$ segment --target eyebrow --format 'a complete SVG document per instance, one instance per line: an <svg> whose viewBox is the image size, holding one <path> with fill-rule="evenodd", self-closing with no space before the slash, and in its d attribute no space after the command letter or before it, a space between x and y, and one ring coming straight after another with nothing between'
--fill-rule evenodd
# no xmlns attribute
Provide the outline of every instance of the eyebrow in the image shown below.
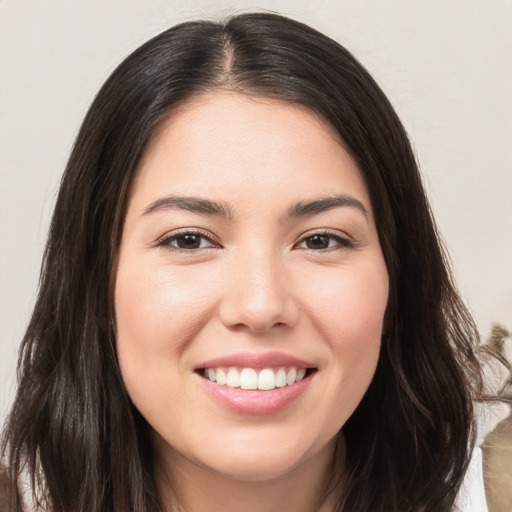
<svg viewBox="0 0 512 512"><path fill-rule="evenodd" d="M189 211L194 213L225 218L229 220L233 220L234 216L232 208L228 204L198 197L169 195L158 199L152 203L144 210L143 215L144 216L157 212L176 209ZM284 221L299 217L303 217L318 214L339 207L350 207L360 211L366 217L368 217L368 212L364 205L358 200L351 196L344 194L316 199L308 201L300 201L290 206L282 220Z"/></svg>
<svg viewBox="0 0 512 512"><path fill-rule="evenodd" d="M358 200L351 196L344 194L322 198L309 201L302 201L290 206L285 217L285 221L293 218L307 216L316 214L340 207L349 207L357 209L367 218L368 216L368 212L364 205Z"/></svg>
<svg viewBox="0 0 512 512"><path fill-rule="evenodd" d="M177 209L184 210L200 214L205 214L211 216L216 216L228 219L233 219L232 209L227 204L196 197L180 196L170 195L159 199L152 203L144 210L143 215L148 215L155 212Z"/></svg>

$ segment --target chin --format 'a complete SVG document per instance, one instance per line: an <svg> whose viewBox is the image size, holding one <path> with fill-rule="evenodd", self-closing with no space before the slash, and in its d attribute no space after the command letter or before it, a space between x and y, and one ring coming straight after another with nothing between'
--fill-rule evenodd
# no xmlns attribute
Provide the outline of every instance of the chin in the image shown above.
<svg viewBox="0 0 512 512"><path fill-rule="evenodd" d="M231 480L250 482L260 482L278 479L294 471L302 462L301 458L297 458L297 454L287 454L280 453L278 457L272 456L267 452L263 451L255 455L245 453L225 457L224 460L216 460L209 464L205 464L206 461L202 461L203 467L220 475Z"/></svg>
<svg viewBox="0 0 512 512"><path fill-rule="evenodd" d="M326 451L334 451L335 439L322 443L314 439L307 440L307 432L300 435L286 437L281 431L278 435L268 436L262 435L257 439L253 438L249 440L242 435L238 441L235 436L231 436L231 442L223 442L207 452L202 451L199 462L204 468L212 470L218 474L233 480L252 482L275 480L283 477L293 472L316 457L325 455Z"/></svg>

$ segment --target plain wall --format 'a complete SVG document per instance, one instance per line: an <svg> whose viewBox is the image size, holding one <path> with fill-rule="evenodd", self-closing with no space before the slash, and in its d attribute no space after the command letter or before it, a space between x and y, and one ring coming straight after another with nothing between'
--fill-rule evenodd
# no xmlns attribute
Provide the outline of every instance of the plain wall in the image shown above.
<svg viewBox="0 0 512 512"><path fill-rule="evenodd" d="M183 0L79 0L67 3L60 0L0 0L0 333L0 423L12 399L14 390L16 352L34 304L40 262L49 221L61 174L80 123L97 90L121 59L150 37L176 23L197 17L220 17L235 11L262 9L276 11L312 25L347 46L373 74L393 102L410 135L423 170L425 184L462 293L470 307L485 338L493 321L512 329L512 0L356 0L280 0L259 2L195 0L185 7Z"/></svg>

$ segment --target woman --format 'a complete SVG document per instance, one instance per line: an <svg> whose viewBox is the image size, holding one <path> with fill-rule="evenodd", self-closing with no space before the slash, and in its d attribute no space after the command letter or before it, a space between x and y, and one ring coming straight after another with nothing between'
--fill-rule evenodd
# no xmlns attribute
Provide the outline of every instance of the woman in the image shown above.
<svg viewBox="0 0 512 512"><path fill-rule="evenodd" d="M474 444L472 397L480 388L479 366L474 354L478 333L454 289L408 139L389 102L362 66L340 45L300 23L273 14L243 14L221 23L195 22L179 25L157 36L130 55L107 80L85 118L63 178L46 249L38 300L21 349L19 389L3 436L11 483L29 477L31 501L51 511L291 510L318 511L451 511ZM19 510L24 491L13 486L11 510Z"/></svg>

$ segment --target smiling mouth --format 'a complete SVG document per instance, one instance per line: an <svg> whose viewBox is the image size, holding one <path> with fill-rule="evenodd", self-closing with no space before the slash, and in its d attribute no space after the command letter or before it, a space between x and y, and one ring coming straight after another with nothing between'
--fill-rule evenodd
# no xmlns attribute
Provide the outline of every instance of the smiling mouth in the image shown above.
<svg viewBox="0 0 512 512"><path fill-rule="evenodd" d="M251 390L268 391L289 386L299 382L310 376L313 373L317 371L316 368L299 368L293 367L267 368L258 369L247 367L242 368L236 367L222 367L200 368L195 371L202 377L221 386L226 386L232 388L238 388L244 390Z"/></svg>

